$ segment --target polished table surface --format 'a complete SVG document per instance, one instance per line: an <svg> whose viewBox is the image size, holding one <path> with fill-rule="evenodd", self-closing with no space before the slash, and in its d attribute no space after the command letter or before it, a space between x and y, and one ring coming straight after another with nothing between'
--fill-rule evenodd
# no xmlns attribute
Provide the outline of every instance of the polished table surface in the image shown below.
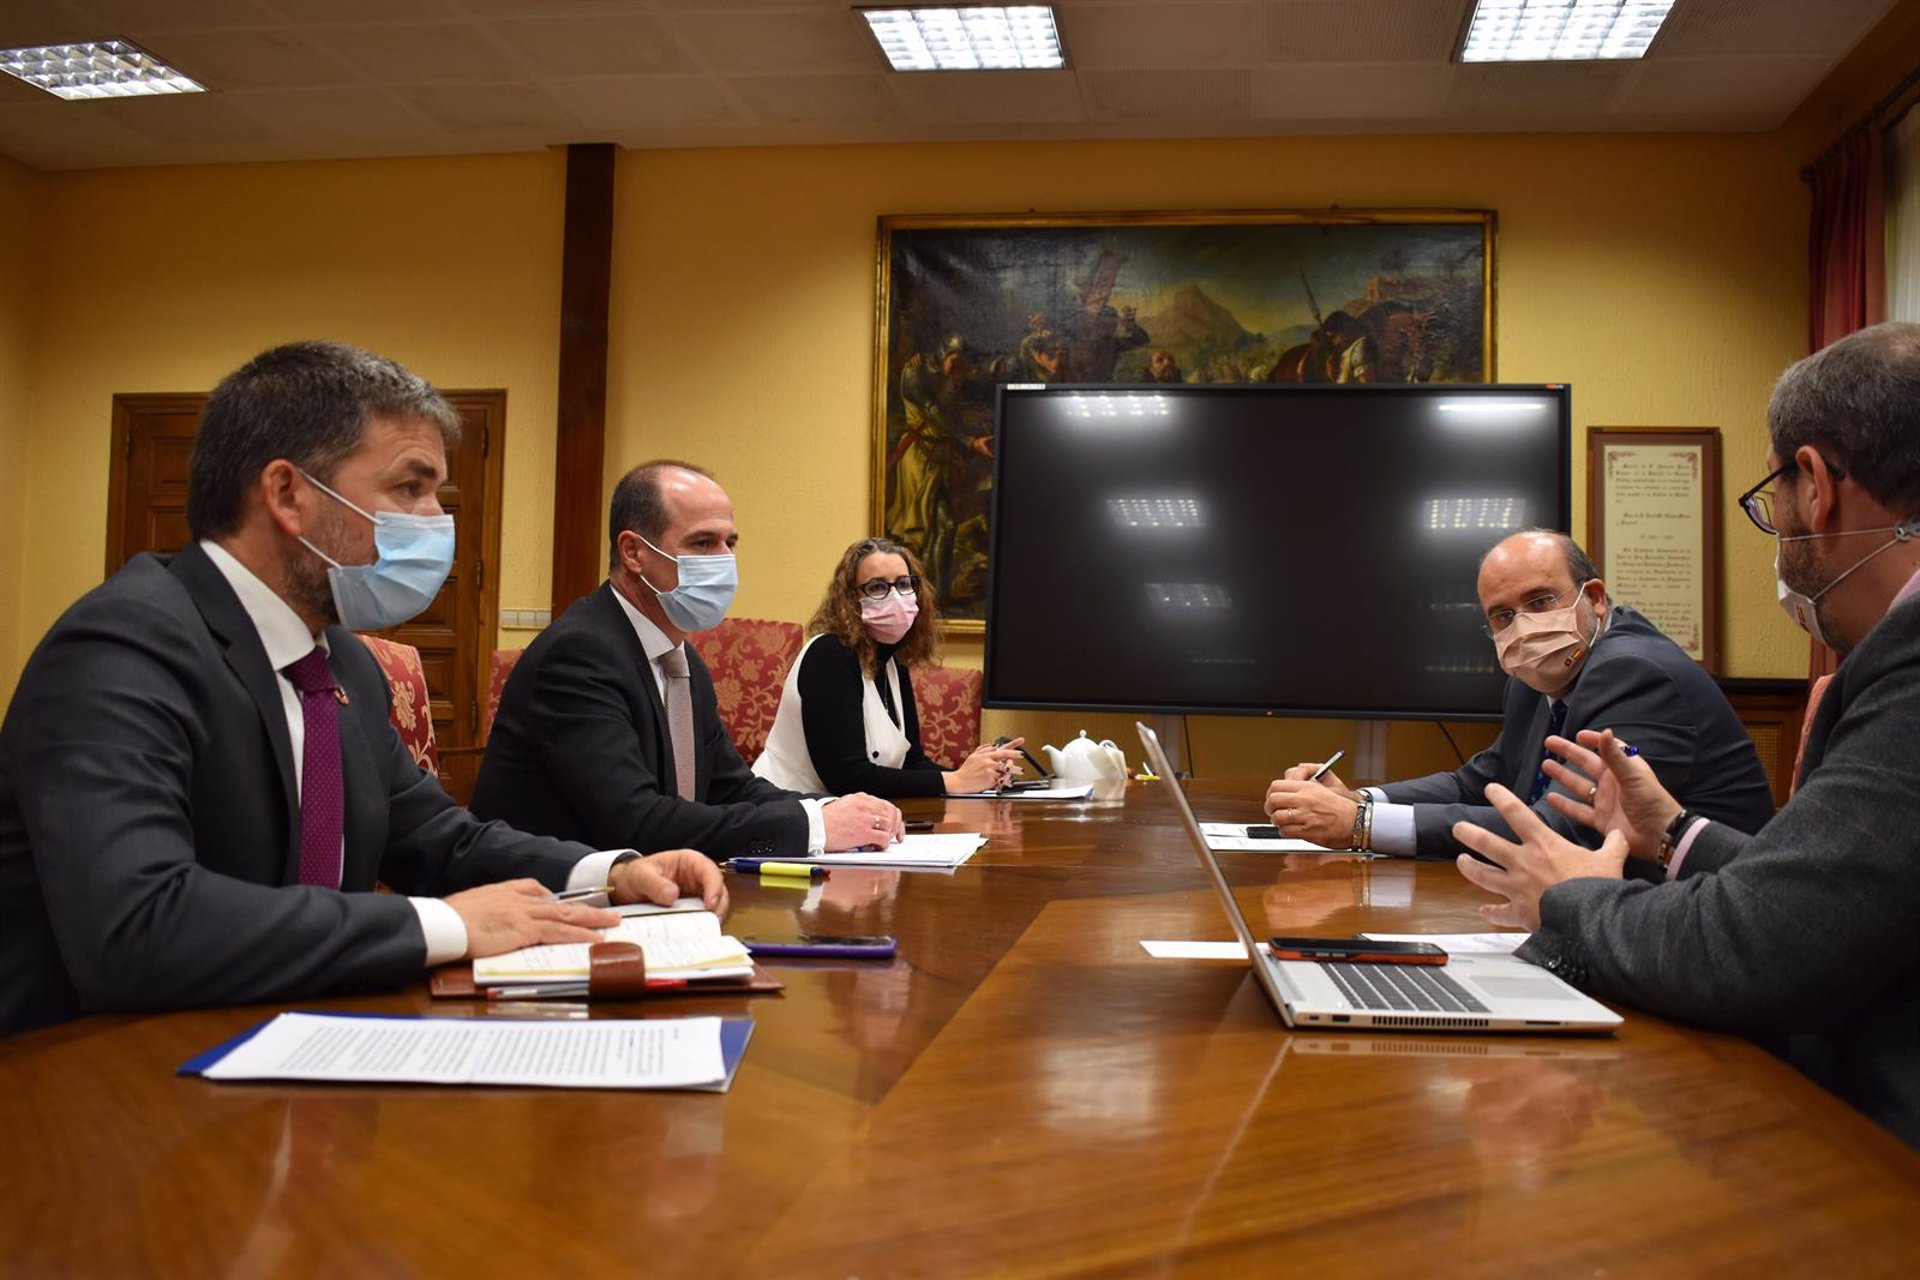
<svg viewBox="0 0 1920 1280"><path fill-rule="evenodd" d="M1288 1033L1242 963L1149 959L1140 940L1231 937L1160 782L1140 782L1121 801L1070 805L985 801L909 802L907 811L992 840L957 873L838 871L819 889L789 889L734 876L730 933L896 933L896 961L780 963L786 993L602 1007L602 1016L751 1015L757 1029L730 1094L215 1084L172 1074L179 1062L274 1012L262 1007L90 1018L0 1042L0 1125L7 1170L0 1206L0 1274L470 1276L642 1274L861 1277L897 1275L1862 1276L1920 1272L1920 1157L1753 1045L1632 1012L1614 1037L1568 1039ZM1222 857L1250 919L1277 932L1476 931L1478 894L1448 864L1252 854ZM288 1005L475 1016L475 1005L430 1001L422 989ZM1196 786L1203 818L1258 821L1258 784Z"/></svg>

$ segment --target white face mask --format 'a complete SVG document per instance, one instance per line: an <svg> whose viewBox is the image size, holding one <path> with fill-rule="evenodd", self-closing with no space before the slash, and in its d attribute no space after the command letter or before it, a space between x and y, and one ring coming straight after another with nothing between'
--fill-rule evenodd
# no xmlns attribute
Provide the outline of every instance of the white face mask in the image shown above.
<svg viewBox="0 0 1920 1280"><path fill-rule="evenodd" d="M1920 517L1893 526L1820 534L1778 535L1774 562L1778 602L1791 619L1821 645L1838 650L1843 647L1824 631L1816 606L1818 600L1866 563L1893 546L1909 541L1920 532ZM1778 544L1856 535L1888 531L1893 537L1864 556L1810 595L1792 588L1785 581Z"/></svg>

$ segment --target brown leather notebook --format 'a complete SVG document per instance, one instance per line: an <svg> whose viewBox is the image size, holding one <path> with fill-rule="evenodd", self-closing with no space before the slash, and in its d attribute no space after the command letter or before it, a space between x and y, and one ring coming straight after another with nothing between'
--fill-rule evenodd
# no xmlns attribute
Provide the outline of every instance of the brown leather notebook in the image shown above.
<svg viewBox="0 0 1920 1280"><path fill-rule="evenodd" d="M587 996L567 999L610 1000L633 1000L660 997L775 992L784 990L784 983L756 964L750 977L676 980L669 985L647 985L642 948L631 942L601 942L589 948L590 970ZM484 998L485 993L475 984L471 962L461 962L440 967L429 975L429 991L434 998Z"/></svg>

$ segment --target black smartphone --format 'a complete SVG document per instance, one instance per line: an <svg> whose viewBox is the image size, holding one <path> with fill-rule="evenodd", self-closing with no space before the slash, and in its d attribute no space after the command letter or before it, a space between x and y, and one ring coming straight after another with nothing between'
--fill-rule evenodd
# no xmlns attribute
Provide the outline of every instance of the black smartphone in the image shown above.
<svg viewBox="0 0 1920 1280"><path fill-rule="evenodd" d="M1052 776L1046 768L1039 762L1035 756L1022 745L1018 749L1022 757L1041 779L1046 779ZM1011 742L1011 737L1003 735L996 739L993 745L998 746L1004 746Z"/></svg>
<svg viewBox="0 0 1920 1280"><path fill-rule="evenodd" d="M935 822L931 820L906 820L903 825L906 833L932 833L935 829Z"/></svg>
<svg viewBox="0 0 1920 1280"><path fill-rule="evenodd" d="M1258 839L1280 839L1281 835L1276 826L1272 825L1250 825L1245 828L1247 838Z"/></svg>
<svg viewBox="0 0 1920 1280"><path fill-rule="evenodd" d="M799 935L778 938L746 936L739 938L752 955L772 957L843 958L889 958L896 954L897 942L893 936L849 936Z"/></svg>
<svg viewBox="0 0 1920 1280"><path fill-rule="evenodd" d="M1423 942L1377 941L1361 938L1330 938L1274 936L1267 941L1274 958L1285 960L1334 961L1353 963L1446 965L1448 954L1436 944Z"/></svg>

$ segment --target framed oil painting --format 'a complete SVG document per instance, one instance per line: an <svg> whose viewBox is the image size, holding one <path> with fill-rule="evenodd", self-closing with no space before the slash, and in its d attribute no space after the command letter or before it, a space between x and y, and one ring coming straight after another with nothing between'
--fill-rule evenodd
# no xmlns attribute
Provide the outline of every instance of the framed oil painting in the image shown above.
<svg viewBox="0 0 1920 1280"><path fill-rule="evenodd" d="M949 631L981 631L985 595L996 385L1005 383L1306 382L1349 383L1490 381L1493 375L1493 212L1408 210L935 217L883 216L878 235L872 528L916 549Z"/></svg>

